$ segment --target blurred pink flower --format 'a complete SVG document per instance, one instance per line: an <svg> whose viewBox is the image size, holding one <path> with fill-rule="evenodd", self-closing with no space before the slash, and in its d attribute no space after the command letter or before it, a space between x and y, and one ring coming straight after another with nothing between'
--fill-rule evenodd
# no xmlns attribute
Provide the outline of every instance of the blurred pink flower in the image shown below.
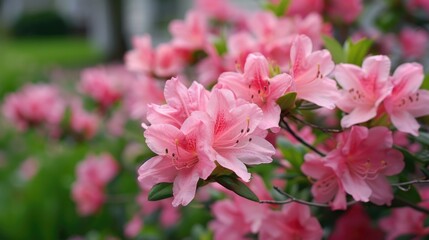
<svg viewBox="0 0 429 240"><path fill-rule="evenodd" d="M297 92L297 97L311 102L323 107L330 109L335 108L335 103L338 96L338 91L336 82L327 76L334 70L335 65L333 61L330 53L326 50L313 51L312 42L306 35L298 35L295 39L292 45L290 57L291 59L291 66L290 73L292 77L295 88L295 90L291 90Z"/></svg>
<svg viewBox="0 0 429 240"><path fill-rule="evenodd" d="M323 234L323 230L317 219L311 215L309 206L297 203L284 204L281 211L271 211L266 218L267 220L262 223L259 235L259 239L279 240L286 239L295 239L318 240L322 238Z"/></svg>
<svg viewBox="0 0 429 240"><path fill-rule="evenodd" d="M39 165L37 160L31 157L22 162L19 168L19 173L22 178L27 181L32 179L37 173L39 169Z"/></svg>
<svg viewBox="0 0 429 240"><path fill-rule="evenodd" d="M129 80L135 76L133 75L121 66L108 66L106 67L98 67L88 68L83 71L81 75L80 91L88 95L100 104L103 111L121 99Z"/></svg>
<svg viewBox="0 0 429 240"><path fill-rule="evenodd" d="M60 96L60 94L57 88L53 86L44 84L27 85L15 93L10 94L5 98L2 111L5 117L15 124L18 129L25 130L29 127L33 126L44 125L51 129L58 128L61 120L62 120L65 108L65 102Z"/></svg>
<svg viewBox="0 0 429 240"><path fill-rule="evenodd" d="M428 13L429 13L429 0L410 0L406 1L407 5L410 10L422 9Z"/></svg>
<svg viewBox="0 0 429 240"><path fill-rule="evenodd" d="M429 35L426 30L420 29L414 29L407 27L403 29L402 29L399 35L399 41L402 49L403 55L407 58L420 58L424 56L426 52L427 48L427 44L429 43Z"/></svg>
<svg viewBox="0 0 429 240"><path fill-rule="evenodd" d="M176 47L184 49L193 51L203 49L207 43L208 39L208 34L207 19L205 15L201 12L197 11L188 11L184 20L173 20L169 25L169 30L173 37L172 44Z"/></svg>
<svg viewBox="0 0 429 240"><path fill-rule="evenodd" d="M185 67L186 59L186 53L181 50L171 43L163 43L158 45L155 51L155 56L153 73L157 76L162 77L170 77L175 76L182 72L183 68Z"/></svg>
<svg viewBox="0 0 429 240"><path fill-rule="evenodd" d="M228 240L245 239L245 235L249 233L255 233L259 232L264 221L268 221L270 214L270 205L262 204L245 199L233 193L230 194L231 199L222 200L215 203L212 208L212 213L215 219L209 223L209 228L213 230L215 240L222 239ZM250 181L249 186L260 199L267 200L272 199L265 186L261 177L255 175L253 179Z"/></svg>
<svg viewBox="0 0 429 240"><path fill-rule="evenodd" d="M392 210L390 215L381 219L379 223L380 226L387 234L386 240L392 240L396 239L402 235L413 235L415 238L412 239L423 239L424 237L429 235L429 227L424 225L426 218L427 220L428 215L421 212L408 207L403 207L401 208L396 208ZM429 208L429 190L426 188L419 190L422 200L422 201L419 205L425 208Z"/></svg>
<svg viewBox="0 0 429 240"><path fill-rule="evenodd" d="M363 9L362 2L362 0L353 0L349 1L337 0L331 0L327 6L327 11L329 15L335 19L337 19L348 24L349 24L355 21L359 16Z"/></svg>
<svg viewBox="0 0 429 240"><path fill-rule="evenodd" d="M140 232L143 226L143 222L141 218L140 214L135 214L129 222L125 225L124 234L127 238L135 238Z"/></svg>
<svg viewBox="0 0 429 240"><path fill-rule="evenodd" d="M72 187L72 199L76 202L79 214L85 216L93 214L101 207L105 200L104 188L107 183L112 180L117 173L118 169L118 166L115 160L108 154L103 154L98 156L90 155L77 166L76 172L77 178Z"/></svg>
<svg viewBox="0 0 429 240"><path fill-rule="evenodd" d="M230 1L226 0L215 0L217 1L209 0L195 0L196 4L196 9L201 12L205 14L207 16L216 20L234 22L238 20L237 18L241 15L239 10L230 4Z"/></svg>
<svg viewBox="0 0 429 240"><path fill-rule="evenodd" d="M355 204L343 214L336 220L335 226L331 234L328 239L331 240L341 240L345 239L352 240L359 240L363 239L370 240L378 240L383 239L384 235L382 231L378 228L372 226L370 217L365 211L361 204Z"/></svg>
<svg viewBox="0 0 429 240"><path fill-rule="evenodd" d="M341 92L341 96L336 103L339 108L349 114L342 118L341 123L342 127L346 128L356 124L365 122L375 117L376 117L378 108L384 99L391 93L392 87L389 78L389 74L391 62L389 58L385 56L380 55L376 56L367 57L364 61L361 68L351 64L340 64L336 66L335 75L336 79L342 88Z"/></svg>
<svg viewBox="0 0 429 240"><path fill-rule="evenodd" d="M287 15L295 15L306 16L313 12L320 13L321 13L324 7L324 1L322 0L291 0L290 4L287 11Z"/></svg>
<svg viewBox="0 0 429 240"><path fill-rule="evenodd" d="M414 153L416 153L420 151L422 147L419 143L415 142L414 143L410 141L409 137L408 139L408 134L403 132L397 131L393 133L393 138L394 144L405 148L411 152Z"/></svg>
<svg viewBox="0 0 429 240"><path fill-rule="evenodd" d="M417 63L407 63L399 66L395 71L391 78L391 82L393 86L393 89L390 95L384 100L384 104L386 111L389 115L390 119L395 127L400 131L408 133L417 136L420 125L414 118L429 115L429 108L427 104L429 103L429 91L425 90L419 90L420 87L423 81L424 76L423 67Z"/></svg>
<svg viewBox="0 0 429 240"><path fill-rule="evenodd" d="M72 199L76 202L77 206L78 213L83 216L91 215L97 212L103 204L105 200L105 196L103 190L99 187L90 183L82 181L76 181L72 186Z"/></svg>
<svg viewBox="0 0 429 240"><path fill-rule="evenodd" d="M130 87L129 87L124 100L126 109L132 119L146 122L146 116L148 109L148 104L161 104L164 100L162 89L156 80L148 76L144 75L139 75L134 81L130 82Z"/></svg>
<svg viewBox="0 0 429 240"><path fill-rule="evenodd" d="M90 113L89 113L83 109L82 104L79 100L78 100L71 102L71 116L70 123L72 131L82 136L86 139L89 139L93 137L96 133L99 123L99 118L96 114Z"/></svg>
<svg viewBox="0 0 429 240"><path fill-rule="evenodd" d="M259 125L260 129L278 128L278 124L280 119L280 115L281 109L275 101L280 97L287 92L291 88L292 82L291 77L285 73L270 77L269 65L267 60L261 53L253 53L248 55L244 68L244 73L242 74L234 72L224 72L219 78L217 88L224 88L232 90L236 97L256 104L263 110L263 116Z"/></svg>
<svg viewBox="0 0 429 240"><path fill-rule="evenodd" d="M154 63L155 58L151 43L151 39L150 35L145 35L141 36L136 36L132 38L133 49L127 52L125 56L125 63L128 70L137 72L148 73L152 71Z"/></svg>

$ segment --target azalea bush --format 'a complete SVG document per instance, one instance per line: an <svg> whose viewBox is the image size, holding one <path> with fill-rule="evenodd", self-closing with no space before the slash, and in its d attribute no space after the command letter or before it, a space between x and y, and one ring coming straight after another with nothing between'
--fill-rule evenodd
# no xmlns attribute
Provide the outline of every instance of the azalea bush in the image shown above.
<svg viewBox="0 0 429 240"><path fill-rule="evenodd" d="M138 239L426 239L429 234L429 120L429 81L425 80L424 65L427 59L429 1L387 1L366 5L361 1L309 1L287 0L267 1L259 11L245 11L226 1L198 0L183 20L174 20L169 25L170 41L153 46L150 35L135 36L122 64L90 67L82 71L80 81L75 84L60 82L26 85L4 98L1 143L5 148L0 162L6 194L0 194L0 203L17 205L25 210L0 209L5 215L0 217L0 238ZM384 12L383 17L363 18L369 8ZM22 224L32 230L26 233L11 227L24 218ZM21 161L10 163L13 158ZM45 221L32 220L39 217Z"/></svg>

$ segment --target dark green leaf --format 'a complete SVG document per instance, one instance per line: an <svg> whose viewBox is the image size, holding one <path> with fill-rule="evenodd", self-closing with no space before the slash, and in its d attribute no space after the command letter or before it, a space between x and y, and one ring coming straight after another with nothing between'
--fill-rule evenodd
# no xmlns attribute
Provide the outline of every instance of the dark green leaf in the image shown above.
<svg viewBox="0 0 429 240"><path fill-rule="evenodd" d="M425 145L429 146L429 133L423 132L419 132L419 136L415 137L417 136L412 136L412 138L413 138L418 142L424 145Z"/></svg>
<svg viewBox="0 0 429 240"><path fill-rule="evenodd" d="M229 175L222 175L224 176L220 176L215 179L216 181L217 182L226 188L234 192L240 196L250 200L252 201L259 202L259 199L252 190L248 188L245 184L236 178Z"/></svg>
<svg viewBox="0 0 429 240"><path fill-rule="evenodd" d="M398 150L403 154L405 163L405 168L407 171L408 172L414 172L416 163L420 162L424 162L415 155L411 153L407 150L404 148L396 146L393 147Z"/></svg>
<svg viewBox="0 0 429 240"><path fill-rule="evenodd" d="M396 190L395 197L405 200L410 203L417 204L421 202L421 198L420 195L414 185L410 185L410 186L409 190L406 191L399 189Z"/></svg>
<svg viewBox="0 0 429 240"><path fill-rule="evenodd" d="M335 39L329 36L325 35L321 37L323 38L324 43L325 47L331 54L333 59L336 64L340 63L345 62L345 54L343 48L339 42Z"/></svg>
<svg viewBox="0 0 429 240"><path fill-rule="evenodd" d="M173 190L172 192L173 184L174 183L158 183L151 189L148 195L148 200L153 201L161 200L167 198L172 197L173 195Z"/></svg>
<svg viewBox="0 0 429 240"><path fill-rule="evenodd" d="M297 96L297 93L295 92L290 92L277 99L276 103L279 105L282 111L285 111L294 109L295 105L295 101Z"/></svg>

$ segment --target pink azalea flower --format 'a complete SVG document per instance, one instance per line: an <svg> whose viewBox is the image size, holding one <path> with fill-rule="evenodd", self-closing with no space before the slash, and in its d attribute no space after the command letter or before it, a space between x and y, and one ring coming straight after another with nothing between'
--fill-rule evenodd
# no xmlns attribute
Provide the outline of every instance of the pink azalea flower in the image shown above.
<svg viewBox="0 0 429 240"><path fill-rule="evenodd" d="M419 90L424 78L423 67L417 63L406 63L398 67L390 80L393 84L393 89L390 95L386 97L384 104L386 111L389 115L390 119L395 126L400 131L412 134L416 136L418 135L419 124L414 118L429 115L429 108L427 104L429 101L429 91L425 90Z"/></svg>
<svg viewBox="0 0 429 240"><path fill-rule="evenodd" d="M202 119L207 128L209 139L205 143L204 149L207 150L206 154L222 166L233 171L244 181L249 181L250 177L245 164L253 165L272 162L271 156L275 153L274 147L265 139L266 131L261 131L258 128L263 120L263 114L256 104L243 103L236 99L231 91L224 89L214 89L209 98L209 105L206 113L202 112L194 112L195 118Z"/></svg>
<svg viewBox="0 0 429 240"><path fill-rule="evenodd" d="M401 46L403 53L403 55L407 58L420 58L424 56L427 49L427 45L429 41L429 36L426 30L420 29L406 28L402 29L399 35L399 42Z"/></svg>
<svg viewBox="0 0 429 240"><path fill-rule="evenodd" d="M203 130L204 126L202 121L195 118L187 118L180 129L172 125L168 124L154 124L147 128L144 133L147 144L150 149L158 155L145 162L138 170L139 175L138 179L143 187L146 189L152 188L155 184L162 182L173 182L173 196L174 194L173 206L184 205L189 204L194 197L199 179L207 179L215 168L216 166L212 159L210 159L202 152L201 143L207 140Z"/></svg>
<svg viewBox="0 0 429 240"><path fill-rule="evenodd" d="M155 104L160 104L164 102L163 92L160 86L156 80L148 76L143 75L139 75L138 78L131 82L126 94L125 93L124 99L125 107L127 111L132 119L146 122L146 116L148 109L148 104L152 103Z"/></svg>
<svg viewBox="0 0 429 240"><path fill-rule="evenodd" d="M341 123L342 127L346 128L356 124L365 122L375 117L379 106L386 97L391 93L392 87L389 78L389 74L391 62L388 57L379 55L381 56L373 56L365 59L361 68L351 64L338 64L335 71L335 75L337 82L342 86L341 95L336 104L339 108L349 114L342 118Z"/></svg>
<svg viewBox="0 0 429 240"><path fill-rule="evenodd" d="M306 16L311 13L315 12L317 13L321 13L323 9L324 5L324 1L322 0L292 0L289 6L287 11L287 15L295 15Z"/></svg>
<svg viewBox="0 0 429 240"><path fill-rule="evenodd" d="M359 240L363 239L370 240L376 240L383 239L384 234L381 230L371 225L371 220L369 216L361 205L355 204L337 219L335 225L334 229L328 239L331 240L341 240L345 239L354 240Z"/></svg>
<svg viewBox="0 0 429 240"><path fill-rule="evenodd" d="M138 214L137 214L133 216L133 217L126 225L124 231L124 235L129 238L135 238L140 232L143 226L143 222L141 218L143 218Z"/></svg>
<svg viewBox="0 0 429 240"><path fill-rule="evenodd" d="M218 54L216 49L212 45L208 45L205 50L207 52L208 56L199 62L196 69L197 77L198 82L206 86L210 86L214 85L221 74L226 71L225 59ZM232 66L231 69L235 69Z"/></svg>
<svg viewBox="0 0 429 240"><path fill-rule="evenodd" d="M162 105L150 104L147 111L147 119L151 124L160 123L171 124L178 128L179 128L186 119L195 111L205 111L205 107L207 104L209 92L200 84L194 81L188 90L184 84L180 82L178 78L172 78L171 80L167 81L164 90L164 96L167 104Z"/></svg>
<svg viewBox="0 0 429 240"><path fill-rule="evenodd" d="M83 216L91 215L95 213L100 209L103 204L105 200L105 196L103 190L99 187L95 185L89 184L83 181L78 181L73 184L72 189L72 196L73 200L77 203L78 213Z"/></svg>
<svg viewBox="0 0 429 240"><path fill-rule="evenodd" d="M8 119L16 125L19 130L26 130L28 127L33 126L45 125L49 128L54 128L59 127L60 121L62 120L65 108L65 102L60 96L60 94L57 88L49 85L40 84L38 85L26 85L18 92L10 94L5 98L3 106L3 112L6 118Z"/></svg>
<svg viewBox="0 0 429 240"><path fill-rule="evenodd" d="M173 36L173 43L176 47L181 48L188 50L196 50L203 49L206 44L208 35L207 22L205 15L200 12L196 11L189 11L186 16L184 21L180 20L174 20L170 23L169 28L170 32Z"/></svg>
<svg viewBox="0 0 429 240"><path fill-rule="evenodd" d="M182 51L174 45L170 43L163 43L158 45L155 51L155 55L154 66L153 71L156 76L163 77L169 77L174 76L178 74L183 70L185 63L185 58Z"/></svg>
<svg viewBox="0 0 429 240"><path fill-rule="evenodd" d="M292 81L289 75L283 73L270 78L269 73L269 65L267 59L262 55L258 53L253 53L248 56L245 65L243 74L232 72L223 73L219 78L217 88L226 88L232 90L237 97L256 104L263 110L263 119L260 124L259 127L263 129L278 128L278 124L280 119L280 114L281 110L275 101L280 97L289 89L291 88Z"/></svg>
<svg viewBox="0 0 429 240"><path fill-rule="evenodd" d="M406 2L409 9L413 10L418 9L422 9L428 13L429 13L429 1L427 0L410 0Z"/></svg>
<svg viewBox="0 0 429 240"><path fill-rule="evenodd" d="M306 35L298 35L294 41L291 50L291 66L290 73L292 77L297 94L297 97L314 103L320 106L331 109L335 108L335 102L337 98L338 90L335 81L327 77L333 70L335 66L330 53L326 50L321 50L312 52L312 42Z"/></svg>
<svg viewBox="0 0 429 240"><path fill-rule="evenodd" d="M259 47L257 41L247 32L242 31L229 36L227 44L228 44L228 55L226 56L227 60L227 67L232 69L236 68L238 71L243 72L245 64L247 58L250 53L258 51Z"/></svg>
<svg viewBox="0 0 429 240"><path fill-rule="evenodd" d="M363 8L361 0L344 1L340 0L334 0L329 2L328 6L328 14L335 19L336 18L340 19L339 20L349 24L356 20L362 11Z"/></svg>
<svg viewBox="0 0 429 240"><path fill-rule="evenodd" d="M77 167L77 179L86 182L99 186L103 186L107 184L117 174L118 170L118 166L116 162L110 154L106 153L98 156L92 155L87 156L85 160L80 163Z"/></svg>
<svg viewBox="0 0 429 240"><path fill-rule="evenodd" d="M215 1L209 0L196 0L196 8L207 16L211 18L213 18L220 21L236 21L239 16L239 10L230 5L228 0L219 0Z"/></svg>
<svg viewBox="0 0 429 240"><path fill-rule="evenodd" d="M322 238L323 232L321 225L316 218L311 216L310 208L308 206L296 203L290 203L290 204L283 205L282 211L272 211L267 217L268 221L264 221L262 224L259 235L259 239L281 240L282 239L295 239L318 240Z"/></svg>
<svg viewBox="0 0 429 240"><path fill-rule="evenodd" d="M245 235L249 233L255 233L259 232L264 221L267 221L271 210L269 205L260 204L241 197L235 194L231 194L231 199L222 200L215 203L212 208L212 214L214 215L215 219L209 223L209 228L213 230L214 234L214 239L229 239L233 240L238 239L245 239ZM262 179L258 176L256 174L249 184L250 187L260 199L269 200L272 198L266 189Z"/></svg>
<svg viewBox="0 0 429 240"><path fill-rule="evenodd" d="M332 207L335 209L344 209L346 208L344 191L349 194L357 201L372 202L378 205L389 204L393 198L393 194L390 185L385 176L390 176L400 173L404 167L403 156L398 150L392 149L393 141L391 132L386 127L376 127L369 129L355 125L351 130L338 134L337 139L337 147L322 158L312 153L306 155L306 161L302 167L303 172L317 180L312 189L316 201L323 202L330 202L333 198Z"/></svg>
<svg viewBox="0 0 429 240"><path fill-rule="evenodd" d="M417 142L413 142L408 138L408 134L403 132L397 131L393 133L393 138L394 144L405 148L411 152L413 153L417 153L421 150L422 146Z"/></svg>
<svg viewBox="0 0 429 240"><path fill-rule="evenodd" d="M425 220L427 219L428 215L408 207L402 207L393 209L390 215L381 219L379 223L380 226L387 234L386 240L393 240L397 238L402 235L413 235L415 238L412 239L423 239L424 237L429 235L429 227L425 226ZM427 188L420 190L422 201L419 205L425 208L429 208L429 192Z"/></svg>
<svg viewBox="0 0 429 240"><path fill-rule="evenodd" d="M108 67L97 67L85 69L81 74L80 91L88 95L100 104L102 111L109 107L113 104L121 99L126 86L129 79L133 78L133 75L120 66L110 66Z"/></svg>
<svg viewBox="0 0 429 240"><path fill-rule="evenodd" d="M325 203L330 203L332 210L342 209L347 209L346 198L346 194L343 185L341 181L337 176L334 170L327 165L327 159L323 158L316 154L312 153L305 154L305 162L302 164L301 169L304 174L316 180L311 188L311 192L316 202Z"/></svg>
<svg viewBox="0 0 429 240"><path fill-rule="evenodd" d="M145 35L141 36L133 37L132 42L134 49L133 49L126 53L125 58L125 63L128 70L137 72L150 73L153 68L155 58L151 43L151 39L150 35Z"/></svg>
<svg viewBox="0 0 429 240"><path fill-rule="evenodd" d="M76 171L77 179L72 188L72 196L77 205L79 213L84 216L93 214L101 207L105 200L104 189L105 185L117 174L118 166L116 162L110 154L103 154L98 156L90 155L78 165Z"/></svg>
<svg viewBox="0 0 429 240"><path fill-rule="evenodd" d="M97 115L86 112L83 108L82 103L78 100L71 103L71 111L70 126L73 132L74 132L82 136L86 139L88 139L92 138L95 134L97 130L97 128L99 124L99 119Z"/></svg>
<svg viewBox="0 0 429 240"><path fill-rule="evenodd" d="M27 181L32 179L37 173L39 169L39 164L37 160L31 157L22 162L19 168L19 173L22 178Z"/></svg>

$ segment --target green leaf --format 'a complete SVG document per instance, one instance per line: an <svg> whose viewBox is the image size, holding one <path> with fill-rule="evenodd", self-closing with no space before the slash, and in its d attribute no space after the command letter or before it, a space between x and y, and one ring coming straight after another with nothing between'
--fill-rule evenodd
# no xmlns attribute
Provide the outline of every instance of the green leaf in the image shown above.
<svg viewBox="0 0 429 240"><path fill-rule="evenodd" d="M214 46L216 50L220 57L221 56L222 56L228 52L228 49L226 39L223 37L222 37L215 40L214 45Z"/></svg>
<svg viewBox="0 0 429 240"><path fill-rule="evenodd" d="M331 54L333 59L336 64L340 63L345 62L345 53L342 46L341 45L337 40L329 36L325 35L322 37L326 50L327 48Z"/></svg>
<svg viewBox="0 0 429 240"><path fill-rule="evenodd" d="M290 92L277 99L276 103L279 105L282 111L286 111L291 110L295 108L295 102L297 95L297 93L295 92Z"/></svg>
<svg viewBox="0 0 429 240"><path fill-rule="evenodd" d="M367 55L374 41L367 39L364 38L356 42L354 42L350 39L346 41L344 48L344 50L346 58L346 62L360 66Z"/></svg>
<svg viewBox="0 0 429 240"><path fill-rule="evenodd" d="M411 153L407 150L404 148L396 146L393 147L398 150L403 154L405 163L405 169L409 172L414 172L416 163L421 162L419 163L424 163L424 161L419 158L415 155Z"/></svg>
<svg viewBox="0 0 429 240"><path fill-rule="evenodd" d="M419 136L415 137L417 136L412 136L413 139L422 144L425 145L429 146L429 133L423 132L419 132Z"/></svg>
<svg viewBox="0 0 429 240"><path fill-rule="evenodd" d="M429 74L426 74L423 81L421 88L424 89L429 90Z"/></svg>
<svg viewBox="0 0 429 240"><path fill-rule="evenodd" d="M410 185L410 189L408 191L404 191L399 189L398 188L395 194L395 197L405 200L408 202L415 204L417 204L421 202L421 198L420 195L414 185Z"/></svg>
<svg viewBox="0 0 429 240"><path fill-rule="evenodd" d="M173 184L174 183L158 183L151 189L148 195L148 200L151 201L155 201L160 200L174 196L173 195L173 190L172 192Z"/></svg>
<svg viewBox="0 0 429 240"><path fill-rule="evenodd" d="M290 3L290 0L281 0L278 4L270 3L270 2L265 4L265 9L266 9L272 12L277 16L279 17L284 15L288 8Z"/></svg>
<svg viewBox="0 0 429 240"><path fill-rule="evenodd" d="M217 182L226 188L234 192L240 196L252 201L257 202L259 202L259 198L255 195L256 194L242 182L236 178L231 176L232 175L222 175L224 176L220 176L215 179L216 181Z"/></svg>
<svg viewBox="0 0 429 240"><path fill-rule="evenodd" d="M290 162L294 169L300 171L300 168L304 160L305 149L300 145L295 145L293 144L289 141L285 139L281 138L280 137L277 141L277 145L285 159L289 162Z"/></svg>

